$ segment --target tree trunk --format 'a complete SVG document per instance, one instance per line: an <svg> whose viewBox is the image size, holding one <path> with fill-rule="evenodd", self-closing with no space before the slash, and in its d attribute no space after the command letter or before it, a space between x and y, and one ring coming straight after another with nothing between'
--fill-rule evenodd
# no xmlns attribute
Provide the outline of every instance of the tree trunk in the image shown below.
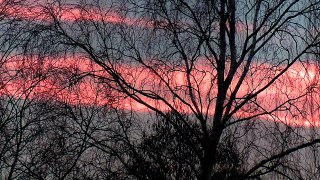
<svg viewBox="0 0 320 180"><path fill-rule="evenodd" d="M204 167L202 167L202 169L201 180L211 180L212 169L212 165L208 165Z"/></svg>
<svg viewBox="0 0 320 180"><path fill-rule="evenodd" d="M213 167L215 163L216 159L218 145L220 141L220 139L222 132L221 128L215 128L215 129L211 135L211 138L209 142L208 141L208 145L205 149L204 152L204 156L201 163L201 171L202 169L201 176L201 180L211 180L212 175Z"/></svg>

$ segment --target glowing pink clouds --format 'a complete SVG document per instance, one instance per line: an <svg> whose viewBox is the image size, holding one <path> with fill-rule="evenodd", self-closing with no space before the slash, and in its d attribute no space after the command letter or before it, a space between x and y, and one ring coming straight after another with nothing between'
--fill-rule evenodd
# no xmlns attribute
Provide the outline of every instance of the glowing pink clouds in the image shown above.
<svg viewBox="0 0 320 180"><path fill-rule="evenodd" d="M148 108L130 98L125 94L115 90L111 90L103 81L110 77L103 69L84 57L54 58L46 58L39 60L35 57L24 58L22 57L16 57L10 59L5 65L1 72L2 76L0 93L3 95L13 96L19 98L42 99L48 99L73 104L108 106L137 111L147 111ZM315 126L320 127L319 119L320 115L319 75L315 64L295 64L268 88L260 93L254 100L249 102L235 114L235 118L244 118L254 116L260 114L257 118L281 122L293 126ZM195 109L190 97L186 73L183 69L171 69L157 68L156 72L141 66L118 65L117 70L130 86L138 91L133 92L135 96L152 106L164 111L169 111L171 106L185 113L192 113ZM215 83L215 70L203 63L199 63L195 67L191 74L191 84L196 102L204 115L207 111L211 116L214 112L215 99L217 95L217 91ZM281 67L271 70L271 66L267 64L253 64L251 70L252 75L249 74L243 83L237 95L237 99L235 103L240 103L249 94L254 93L264 86L278 73L285 67ZM229 93L232 92L235 84L232 84ZM116 89L118 87L114 84L110 84ZM234 82L239 81L236 75ZM157 100L157 96L163 99Z"/></svg>
<svg viewBox="0 0 320 180"><path fill-rule="evenodd" d="M108 104L119 108L145 112L146 107L130 98L125 94L109 88L103 81L109 77L105 70L88 59L81 57L56 58L48 57L40 60L35 57L24 57L18 56L10 59L1 70L0 89L0 95L6 95L18 98L43 99L49 99L64 102L71 104L98 105L102 106ZM117 66L117 72L126 80L135 96L144 102L163 111L168 111L172 107L186 113L196 112L197 105L202 114L212 115L214 111L215 100L217 93L215 69L200 61L191 72L189 83L185 68L166 69L161 66L152 70L142 66L131 66L124 64ZM320 127L319 120L320 115L319 76L317 67L313 64L301 63L293 66L270 86L251 101L250 101L235 114L235 118L243 118L260 115L256 118L279 121L292 126L315 126ZM52 22L55 16L59 21L70 22L84 21L101 22L116 24L124 24L132 26L154 27L155 22L142 19L135 19L121 16L114 12L106 12L92 8L59 7L53 5L50 9L40 5L30 6L16 4L16 5L4 5L2 13L9 17L32 21ZM257 63L252 65L249 72L238 93L234 104L240 104L249 94L253 94L263 87L285 67L279 66L273 67L269 64L261 64ZM236 26L239 31L252 30L252 25L239 24ZM236 74L228 93L232 93L240 75ZM113 88L117 89L116 84L112 84ZM191 94L196 102L192 102ZM190 95L189 85L192 90Z"/></svg>

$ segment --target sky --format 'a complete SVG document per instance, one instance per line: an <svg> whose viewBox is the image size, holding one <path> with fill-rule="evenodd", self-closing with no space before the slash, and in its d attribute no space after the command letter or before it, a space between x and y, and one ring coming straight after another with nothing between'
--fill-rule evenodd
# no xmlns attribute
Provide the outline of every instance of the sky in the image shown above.
<svg viewBox="0 0 320 180"><path fill-rule="evenodd" d="M104 77L108 77L103 69L84 57L56 58L46 58L40 62L35 58L22 59L24 58L17 56L9 60L2 69L1 83L4 83L0 90L0 94L12 96L19 98L42 99L50 99L75 105L75 104L109 106L113 106L122 109L141 111L149 111L144 105L140 104L118 92L112 91L96 80L90 77L86 77L74 83L72 81L75 74L79 75L84 74L89 72L98 76ZM267 89L257 96L256 101L261 107L260 109L250 107L250 103L235 115L240 118L251 116L259 112L263 113L263 109L267 111L271 111L284 102L283 107L271 115L263 115L259 117L262 119L280 121L293 126L315 126L320 127L320 122L317 120L320 115L319 107L320 98L318 93L320 82L316 64L296 64ZM169 93L168 87L164 85L160 79L152 75L143 67L121 67L122 76L139 89L154 91L161 95L173 106L177 106L183 104ZM213 98L217 93L217 89L211 86L211 81L215 75L206 65L201 64L196 67L197 71L194 72L192 82L194 87L199 86L198 90L201 95L201 101L203 105L203 114L207 111L210 116L214 113L213 102L210 106L207 100L210 93ZM260 65L256 64L251 67L259 72L253 77L249 76L245 80L237 96L242 97L251 92L253 88L264 85L268 82L266 75L270 73L270 68L265 65ZM191 100L185 94L187 92L187 80L184 72L180 71L169 72L167 71L159 71L159 73L167 73L162 75L179 96L183 98L186 102L191 103ZM166 111L170 108L162 102L150 99L151 98L141 97L144 101L153 106ZM193 113L189 107L183 105L183 113ZM292 99L291 103L284 103L290 99ZM111 103L110 97L114 97ZM41 68L40 72L37 68ZM6 68L6 72L2 71ZM233 85L230 90L235 87ZM302 95L303 97L297 98Z"/></svg>
<svg viewBox="0 0 320 180"><path fill-rule="evenodd" d="M107 78L108 74L100 67L85 57L74 55L61 58L53 57L46 57L40 61L35 57L16 56L9 58L1 68L1 84L0 95L12 96L17 98L48 99L74 104L108 106L113 106L121 109L139 111L149 111L145 106L118 92L109 89L95 79L88 76L78 81L69 81L79 75L89 74ZM300 62L293 66L267 89L258 95L254 102L249 103L234 115L238 118L244 118L267 111L271 111L283 104L280 108L270 114L259 116L259 119L277 121L293 126L313 126L320 127L319 118L320 114L319 105L320 101L319 92L320 84L317 64ZM148 90L156 92L166 99L169 104L175 107L179 107L185 113L192 113L192 107L186 107L186 103L192 104L190 98L186 95L187 90L187 81L184 68L173 71L167 70L163 67L159 68L158 72L175 92L186 102L185 104L180 101L170 93L170 89L156 76L143 66L129 66L124 64L119 67L119 71L126 80L138 89ZM129 26L142 26L148 28L153 26L153 22L140 19L139 20L121 16L114 12L104 12L100 10L90 9L84 12L79 9L62 8L58 9L53 8L59 15L60 21L71 22L80 20L97 21L103 21L115 24L125 24ZM214 114L214 104L210 100L214 102L217 92L216 87L211 85L216 74L215 70L200 61L192 73L192 85L198 92L197 101L203 105L201 111L210 115ZM247 76L239 92L237 97L241 98L250 93L254 93L258 87L263 87L276 74L284 68L281 64L275 70L271 64L255 62L251 67L252 76ZM8 6L5 13L10 16L27 20L50 22L53 20L45 14L43 8L39 6ZM139 96L145 102L164 111L170 108L162 102ZM246 28L239 24L238 32ZM233 90L236 84L232 84L229 93ZM240 77L236 76L235 81Z"/></svg>

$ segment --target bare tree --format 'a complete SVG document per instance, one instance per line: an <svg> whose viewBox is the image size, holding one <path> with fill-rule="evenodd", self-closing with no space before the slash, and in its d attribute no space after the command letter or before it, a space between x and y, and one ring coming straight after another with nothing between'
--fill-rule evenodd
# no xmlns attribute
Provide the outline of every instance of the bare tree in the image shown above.
<svg viewBox="0 0 320 180"><path fill-rule="evenodd" d="M45 134L38 134L31 147L38 143L39 148L31 153L32 162L22 168L33 167L20 172L28 172L35 178L43 177L37 169L62 168L51 171L51 176L58 179L76 177L75 173L90 167L91 178L138 179L184 179L188 178L207 179L239 179L277 177L292 179L319 178L319 123L317 118L319 111L317 89L319 83L316 57L319 44L319 27L311 17L319 12L319 1L282 0L266 1L203 0L199 1L170 0L152 1L131 1L83 1L68 3L57 1L46 3L40 1L33 4L26 2L27 7L41 15L34 15L23 12L15 16L20 18L19 24L28 24L26 34L18 34L20 46L15 50L31 56L37 55L36 61L40 61L49 56L67 60L73 58L78 67L72 70L61 66L55 67L55 71L44 71L45 77L58 80L61 89L79 87L82 81L89 81L88 86L96 86L106 93L109 104L107 109L103 109L101 103L95 103L96 107L74 106L66 103L60 108L53 106L57 113L48 117L62 117L54 120L45 119L47 130ZM100 163L86 164L85 159L93 155ZM50 160L43 159L39 154L45 155L51 151L55 153ZM138 115L136 106L145 107L145 113ZM81 69L81 63L93 67ZM47 116L40 113L36 117L40 119ZM45 146L40 141L44 136L46 140ZM46 108L41 108L31 113L40 112ZM31 57L28 62L35 62ZM61 73L63 78L57 78ZM81 94L81 88L76 93Z"/></svg>

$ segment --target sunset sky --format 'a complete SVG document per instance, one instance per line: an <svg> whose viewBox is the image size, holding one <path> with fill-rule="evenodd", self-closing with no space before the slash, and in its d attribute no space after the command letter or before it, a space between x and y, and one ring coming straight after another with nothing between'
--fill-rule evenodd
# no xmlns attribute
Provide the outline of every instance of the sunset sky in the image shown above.
<svg viewBox="0 0 320 180"><path fill-rule="evenodd" d="M24 57L20 55L11 57L3 65L1 71L1 95L7 95L19 98L46 98L71 104L98 105L103 106L110 103L110 96L117 97L111 104L116 107L123 109L132 109L136 111L148 111L145 106L114 90L110 91L96 78L92 78L92 76L108 78L108 74L99 66L87 58L76 54L59 58L50 56L40 60L36 56ZM318 66L312 61L303 60L294 65L268 88L257 96L256 101L248 104L234 115L238 118L243 118L266 112L272 112L271 114L258 116L260 119L278 121L294 126L320 126L318 119L320 117L319 76ZM173 107L181 106L184 113L192 113L193 105L189 107L185 104L192 104L190 98L186 95L187 91L186 68L167 69L160 66L156 71L163 79L159 78L155 73L143 66L134 66L127 64L123 64L117 68L122 77L139 90L156 92L168 102ZM75 22L81 20L103 22L148 28L152 27L155 22L142 19L137 19L121 16L115 12L105 12L95 9L81 9L65 7L53 7L52 12L58 15L60 21L69 22ZM210 115L214 114L214 104L217 93L216 87L212 85L216 77L216 72L210 65L206 63L203 57L199 57L192 74L191 84L196 93L196 101L202 105L201 112ZM272 64L264 63L258 61L251 65L250 73L246 78L237 96L240 100L248 94L253 93L265 85L284 68L283 64L275 68ZM8 6L3 10L7 16L17 17L27 21L53 22L48 10L36 5L31 7L23 6ZM165 111L170 109L162 100L155 100L139 95L137 96L152 106ZM246 26L239 24L237 28L239 32L252 28L250 24ZM86 75L79 81L74 80L74 85L71 80L76 75ZM181 99L174 97L170 91L174 91ZM230 90L231 93L235 85L234 83Z"/></svg>

